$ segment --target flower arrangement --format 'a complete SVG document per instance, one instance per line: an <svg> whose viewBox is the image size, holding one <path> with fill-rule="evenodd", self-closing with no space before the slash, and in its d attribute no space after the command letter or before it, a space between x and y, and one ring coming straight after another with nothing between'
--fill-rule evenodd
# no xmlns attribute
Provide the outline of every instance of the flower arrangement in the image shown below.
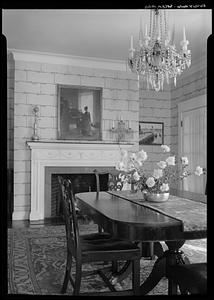
<svg viewBox="0 0 214 300"><path fill-rule="evenodd" d="M157 168L153 170L153 174L149 174L144 171L144 163L148 157L147 153L143 149L136 153L129 153L125 150L121 150L121 159L117 162L115 167L120 172L119 176L123 183L128 183L132 185L130 186L135 186L136 190L140 190L145 193L157 194L169 192L170 185L174 182L181 180L194 173L188 169L188 157L180 157L181 165L180 171L176 166L178 163L178 158L174 155L168 156L164 159L159 161L157 164ZM199 166L197 166L194 172L195 175L199 176L204 173L204 169ZM170 147L166 145L161 145L162 152L166 154L170 152Z"/></svg>

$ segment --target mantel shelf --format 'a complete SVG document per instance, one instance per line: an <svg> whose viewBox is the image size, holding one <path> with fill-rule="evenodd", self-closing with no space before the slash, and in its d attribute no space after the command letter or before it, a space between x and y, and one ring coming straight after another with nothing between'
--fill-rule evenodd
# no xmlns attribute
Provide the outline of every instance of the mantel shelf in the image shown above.
<svg viewBox="0 0 214 300"><path fill-rule="evenodd" d="M134 143L127 142L123 141L119 142L120 143L113 141L114 142L108 141L92 141L70 140L36 140L38 141L31 140L27 140L26 142L27 144L32 143L37 144L44 143L48 143L65 144L94 144L117 145L134 145Z"/></svg>

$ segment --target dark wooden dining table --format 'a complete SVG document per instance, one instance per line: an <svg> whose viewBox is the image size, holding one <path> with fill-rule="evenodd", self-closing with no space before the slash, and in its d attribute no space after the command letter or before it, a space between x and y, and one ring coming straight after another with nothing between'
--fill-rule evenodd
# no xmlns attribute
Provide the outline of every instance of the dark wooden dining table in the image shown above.
<svg viewBox="0 0 214 300"><path fill-rule="evenodd" d="M78 206L83 213L89 216L106 231L123 239L127 239L135 242L139 244L143 242L153 242L157 245L155 254L158 258L155 262L152 270L149 276L141 285L141 294L144 295L153 289L163 277L167 276L167 267L179 263L189 263L188 259L180 249L186 240L207 238L207 205L204 203L170 195L169 200L161 203L148 202L144 200L141 192L132 193L129 191L108 191L106 192L93 192L79 193L75 195ZM117 275L115 282L119 282L125 278L129 271L129 262L123 272ZM176 286L168 277L168 293L171 294L175 293ZM167 250L164 251L159 241L163 241L167 246Z"/></svg>

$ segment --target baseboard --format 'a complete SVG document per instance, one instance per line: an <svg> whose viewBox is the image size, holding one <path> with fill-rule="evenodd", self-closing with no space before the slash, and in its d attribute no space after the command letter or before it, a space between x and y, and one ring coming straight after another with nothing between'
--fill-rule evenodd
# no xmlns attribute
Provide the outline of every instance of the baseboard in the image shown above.
<svg viewBox="0 0 214 300"><path fill-rule="evenodd" d="M13 221L18 220L29 220L29 212L19 211L14 211L12 215L12 219Z"/></svg>

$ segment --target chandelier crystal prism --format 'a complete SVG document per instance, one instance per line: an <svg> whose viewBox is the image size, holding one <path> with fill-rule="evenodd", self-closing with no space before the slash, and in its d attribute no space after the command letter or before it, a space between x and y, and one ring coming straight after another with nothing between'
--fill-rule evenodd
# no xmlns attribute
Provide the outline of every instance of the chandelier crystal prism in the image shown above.
<svg viewBox="0 0 214 300"><path fill-rule="evenodd" d="M131 71L138 74L138 80L141 78L146 81L147 89L150 87L156 91L163 90L163 86L165 81L169 84L171 79L174 78L174 84L176 87L176 79L187 67L189 68L191 64L191 51L187 49L189 42L186 38L185 27L183 29L183 39L180 43L182 49L178 52L175 47L174 42L174 29L171 38L168 28L167 15L165 10L153 9L150 12L150 17L149 32L147 32L147 25L143 36L142 23L140 27L139 38L139 44L137 50L134 49L133 44L133 36L131 36L131 46L129 50L128 64Z"/></svg>

